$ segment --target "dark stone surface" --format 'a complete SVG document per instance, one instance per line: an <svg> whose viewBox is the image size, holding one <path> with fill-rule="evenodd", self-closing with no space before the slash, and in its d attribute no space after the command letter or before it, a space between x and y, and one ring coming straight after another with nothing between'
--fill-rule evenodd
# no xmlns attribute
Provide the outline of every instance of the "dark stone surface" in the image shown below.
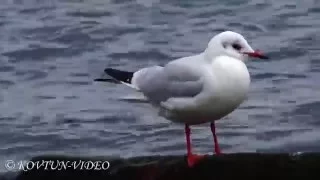
<svg viewBox="0 0 320 180"><path fill-rule="evenodd" d="M60 170L52 170L50 165L39 168L27 169L23 171L17 176L17 180L50 180L57 179L61 180L73 178L81 178L95 180L97 179L106 180L110 179L115 180L191 180L199 179L204 180L221 180L245 178L247 179L288 179L297 178L318 179L320 176L320 153L288 154L270 154L248 153L238 153L236 154L226 154L219 156L210 156L192 168L187 167L185 156L163 156L141 157L126 159L118 159L103 157L83 157L53 156L49 155L36 157L31 160L33 163L45 161L50 161L56 163L59 161ZM107 161L111 164L107 170L86 170L85 166L94 162L96 168L99 161L101 166L104 161ZM81 170L81 163L76 171L73 167L62 168L62 162L66 163L67 161L76 163L85 162Z"/></svg>

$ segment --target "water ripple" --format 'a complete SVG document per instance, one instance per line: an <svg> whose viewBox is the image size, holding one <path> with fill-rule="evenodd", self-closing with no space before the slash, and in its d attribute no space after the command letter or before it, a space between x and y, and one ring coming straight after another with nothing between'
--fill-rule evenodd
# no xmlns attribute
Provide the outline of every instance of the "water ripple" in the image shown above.
<svg viewBox="0 0 320 180"><path fill-rule="evenodd" d="M6 56L10 58L16 62L28 60L37 61L42 61L50 57L58 55L63 55L67 48L49 47L38 47L36 48L20 49L12 51L2 53L2 55Z"/></svg>
<svg viewBox="0 0 320 180"><path fill-rule="evenodd" d="M0 41L0 71L1 75L0 82L0 136L0 153L7 159L24 159L34 155L52 152L66 154L107 155L128 157L133 156L161 154L185 154L184 127L159 117L149 105L123 102L118 100L134 92L118 84L93 83L93 79L102 73L105 67L112 66L131 70L151 65L163 64L171 60L203 51L212 35L224 30L233 30L244 34L254 49L261 49L270 56L270 60L255 60L248 62L252 82L248 99L239 108L217 124L221 146L225 152L250 151L316 151L320 148L317 144L319 140L319 103L317 97L320 97L319 87L320 56L318 27L320 27L318 2L312 1L285 1L229 0L225 1L209 0L187 1L170 0L152 1L69 1L42 2L6 1L0 6ZM206 153L212 151L212 135L207 125L192 127L192 135L197 151Z"/></svg>

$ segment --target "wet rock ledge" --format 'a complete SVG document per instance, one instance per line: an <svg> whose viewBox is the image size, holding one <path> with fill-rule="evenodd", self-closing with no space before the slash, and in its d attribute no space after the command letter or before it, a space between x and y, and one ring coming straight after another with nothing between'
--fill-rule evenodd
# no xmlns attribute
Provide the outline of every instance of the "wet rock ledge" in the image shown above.
<svg viewBox="0 0 320 180"><path fill-rule="evenodd" d="M238 153L233 154L225 154L218 156L213 155L208 157L192 168L188 168L186 161L186 156L159 156L137 157L126 159L107 157L78 157L55 155L47 155L35 157L30 160L29 167L25 167L25 171L20 171L16 179L19 180L68 180L72 179L107 180L223 180L244 178L247 180L252 179L256 180L263 179L291 179L295 178L320 179L320 153L282 154L239 153ZM42 166L38 166L41 162Z"/></svg>

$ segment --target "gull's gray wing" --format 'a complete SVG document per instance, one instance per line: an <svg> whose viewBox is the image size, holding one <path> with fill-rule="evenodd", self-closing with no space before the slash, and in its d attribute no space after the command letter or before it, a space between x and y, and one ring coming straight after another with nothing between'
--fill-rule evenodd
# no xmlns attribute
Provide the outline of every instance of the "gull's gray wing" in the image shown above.
<svg viewBox="0 0 320 180"><path fill-rule="evenodd" d="M157 104L161 102L165 101L169 98L184 97L190 98L195 96L201 92L203 86L202 79L199 72L190 64L188 65L170 63L163 67L159 66L155 66L142 69L135 73L132 82L150 101Z"/></svg>

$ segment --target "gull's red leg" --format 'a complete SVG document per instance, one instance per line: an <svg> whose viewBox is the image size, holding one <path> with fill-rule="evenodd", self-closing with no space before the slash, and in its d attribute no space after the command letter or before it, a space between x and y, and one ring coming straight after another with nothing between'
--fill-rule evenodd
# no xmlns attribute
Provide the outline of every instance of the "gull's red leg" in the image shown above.
<svg viewBox="0 0 320 180"><path fill-rule="evenodd" d="M192 156L192 150L190 136L191 132L190 128L188 124L185 124L185 132L186 138L187 148L187 152L188 158L191 154Z"/></svg>
<svg viewBox="0 0 320 180"><path fill-rule="evenodd" d="M190 136L191 132L190 128L188 124L185 124L185 131L187 147L187 156L188 166L191 167L195 165L198 161L202 160L205 156L203 155L197 155L192 153L191 140Z"/></svg>
<svg viewBox="0 0 320 180"><path fill-rule="evenodd" d="M213 122L210 124L212 135L213 133L214 145L215 154L219 154L217 155L221 154L220 148L219 147L218 140L215 129L216 129L215 127L215 123Z"/></svg>

